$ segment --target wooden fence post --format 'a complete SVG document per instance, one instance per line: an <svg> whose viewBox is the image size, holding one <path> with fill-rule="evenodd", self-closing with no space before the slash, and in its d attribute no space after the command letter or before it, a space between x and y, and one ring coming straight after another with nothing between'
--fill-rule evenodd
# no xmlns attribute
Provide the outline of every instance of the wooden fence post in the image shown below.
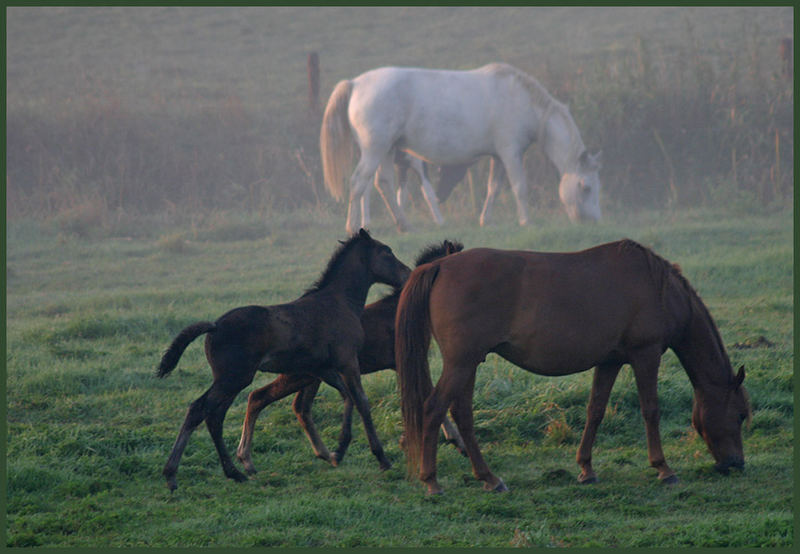
<svg viewBox="0 0 800 554"><path fill-rule="evenodd" d="M308 54L307 63L308 80L309 86L308 96L309 108L312 113L318 113L319 97L319 57L316 51Z"/></svg>

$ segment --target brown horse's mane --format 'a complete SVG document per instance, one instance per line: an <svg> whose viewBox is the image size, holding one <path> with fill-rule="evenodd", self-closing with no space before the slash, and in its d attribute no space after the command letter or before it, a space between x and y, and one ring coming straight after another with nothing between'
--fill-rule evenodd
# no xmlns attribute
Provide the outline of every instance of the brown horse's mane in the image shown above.
<svg viewBox="0 0 800 554"><path fill-rule="evenodd" d="M304 297L319 291L328 285L337 269L349 252L366 239L372 239L367 232L363 231L366 236L357 233L345 241L340 241L340 245L330 258L326 268L318 279L305 291L301 297Z"/></svg>
<svg viewBox="0 0 800 554"><path fill-rule="evenodd" d="M704 318L707 322L721 354L727 366L730 367L730 361L718 328L705 303L683 274L679 265L668 261L650 249L631 239L623 239L619 245L620 252L635 250L641 252L646 258L651 274L659 290L663 300L671 278L678 283L689 299L689 308L692 316L697 315Z"/></svg>

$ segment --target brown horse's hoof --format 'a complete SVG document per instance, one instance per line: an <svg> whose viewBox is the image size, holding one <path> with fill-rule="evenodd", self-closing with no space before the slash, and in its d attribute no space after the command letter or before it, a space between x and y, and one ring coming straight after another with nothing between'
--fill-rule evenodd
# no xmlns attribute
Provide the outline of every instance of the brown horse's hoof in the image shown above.
<svg viewBox="0 0 800 554"><path fill-rule="evenodd" d="M380 470L382 471L386 471L390 469L391 469L392 465L389 461L383 461L385 462L380 462Z"/></svg>
<svg viewBox="0 0 800 554"><path fill-rule="evenodd" d="M578 478L578 483L586 485L591 484L595 484L598 482L598 478L595 476L590 476L584 477L582 476Z"/></svg>
<svg viewBox="0 0 800 554"><path fill-rule="evenodd" d="M485 483L483 488L488 491L501 493L504 492L509 492L508 488L502 480L503 479L498 479L498 484L493 487L487 483Z"/></svg>
<svg viewBox="0 0 800 554"><path fill-rule="evenodd" d="M661 479L661 482L667 485L674 485L679 483L679 481L678 477L674 474L671 475Z"/></svg>

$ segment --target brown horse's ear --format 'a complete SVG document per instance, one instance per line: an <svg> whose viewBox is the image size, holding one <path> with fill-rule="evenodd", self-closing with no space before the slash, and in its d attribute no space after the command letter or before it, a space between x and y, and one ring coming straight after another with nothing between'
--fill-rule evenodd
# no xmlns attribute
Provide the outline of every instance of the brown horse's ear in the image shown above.
<svg viewBox="0 0 800 554"><path fill-rule="evenodd" d="M742 384L745 378L745 374L744 365L741 365L737 373L736 378L735 388L739 388Z"/></svg>

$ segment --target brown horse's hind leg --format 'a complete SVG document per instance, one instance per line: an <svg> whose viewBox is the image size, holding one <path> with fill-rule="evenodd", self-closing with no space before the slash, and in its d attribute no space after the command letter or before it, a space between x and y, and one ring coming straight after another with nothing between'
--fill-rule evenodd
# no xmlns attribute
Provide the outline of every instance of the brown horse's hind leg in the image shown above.
<svg viewBox="0 0 800 554"><path fill-rule="evenodd" d="M577 453L577 462L582 470L578 481L585 484L597 482L597 477L591 465L591 453L597 430L603 418L612 388L622 364L613 364L611 365L600 365L595 369L590 398L587 408L587 417L583 434Z"/></svg>
<svg viewBox="0 0 800 554"><path fill-rule="evenodd" d="M666 463L662 448L659 427L660 414L657 395L657 376L661 355L660 349L656 347L640 351L631 356L631 364L633 368L637 386L643 418L645 423L648 451L648 457L651 465L658 470L658 479L665 483L672 484L678 481L677 477L674 472Z"/></svg>
<svg viewBox="0 0 800 554"><path fill-rule="evenodd" d="M281 374L274 381L263 387L253 391L249 394L245 418L243 424L242 435L237 450L237 457L243 464L247 473L251 474L256 473L256 469L252 462L251 451L255 424L259 414L269 404L297 391L310 383L319 381L310 376L294 376L286 374Z"/></svg>
<svg viewBox="0 0 800 554"><path fill-rule="evenodd" d="M505 492L509 490L502 480L491 472L483 457L474 434L473 403L473 394L475 375L474 369L468 385L468 391L454 395L451 407L451 413L462 435L467 453L471 463L474 476L479 480L484 482L483 488L488 491Z"/></svg>

